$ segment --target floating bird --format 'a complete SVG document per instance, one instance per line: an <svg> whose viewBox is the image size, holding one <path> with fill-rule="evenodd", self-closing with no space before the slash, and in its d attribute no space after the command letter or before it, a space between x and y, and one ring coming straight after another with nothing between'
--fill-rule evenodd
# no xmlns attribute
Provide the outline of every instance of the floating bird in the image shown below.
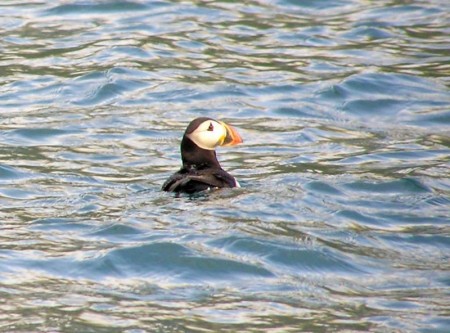
<svg viewBox="0 0 450 333"><path fill-rule="evenodd" d="M226 188L241 187L236 179L221 168L220 164L217 159L215 149L218 146L231 146L244 142L235 129L226 123L205 117L201 117L193 120L187 127L182 139L181 148L182 168L168 179L162 186L162 191L177 192L181 192L190 194L201 191L217 188Z"/></svg>

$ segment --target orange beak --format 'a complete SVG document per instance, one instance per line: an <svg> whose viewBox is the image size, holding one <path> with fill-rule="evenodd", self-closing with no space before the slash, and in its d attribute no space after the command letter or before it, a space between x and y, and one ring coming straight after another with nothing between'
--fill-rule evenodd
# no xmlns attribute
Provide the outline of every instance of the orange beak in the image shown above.
<svg viewBox="0 0 450 333"><path fill-rule="evenodd" d="M241 137L233 127L223 122L219 122L225 127L226 131L226 134L222 141L221 146L229 146L236 145L243 142L242 138Z"/></svg>

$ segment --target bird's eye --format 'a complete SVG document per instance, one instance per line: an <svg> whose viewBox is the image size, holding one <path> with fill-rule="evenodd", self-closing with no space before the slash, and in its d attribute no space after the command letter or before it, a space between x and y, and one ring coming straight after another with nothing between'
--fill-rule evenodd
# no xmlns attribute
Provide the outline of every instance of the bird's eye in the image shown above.
<svg viewBox="0 0 450 333"><path fill-rule="evenodd" d="M212 123L210 123L208 129L206 130L211 131L215 130L214 129L214 127Z"/></svg>

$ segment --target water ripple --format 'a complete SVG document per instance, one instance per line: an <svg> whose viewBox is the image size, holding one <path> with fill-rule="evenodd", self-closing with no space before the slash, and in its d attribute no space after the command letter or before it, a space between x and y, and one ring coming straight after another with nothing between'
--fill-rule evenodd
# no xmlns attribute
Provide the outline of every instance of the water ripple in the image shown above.
<svg viewBox="0 0 450 333"><path fill-rule="evenodd" d="M100 331L111 332L178 331L338 331L447 332L448 322L445 315L449 282L448 271L450 182L448 12L445 1L367 3L355 0L312 1L178 2L115 1L107 2L9 2L0 5L0 208L0 325L4 331ZM188 121L199 116L219 118L233 124L244 137L244 145L217 150L222 166L238 178L243 188L190 196L177 196L159 191L164 180L180 166L179 141Z"/></svg>

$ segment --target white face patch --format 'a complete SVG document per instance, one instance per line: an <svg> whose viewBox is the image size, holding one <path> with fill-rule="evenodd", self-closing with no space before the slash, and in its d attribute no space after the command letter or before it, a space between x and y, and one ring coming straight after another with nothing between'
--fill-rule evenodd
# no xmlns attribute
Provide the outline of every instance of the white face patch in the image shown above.
<svg viewBox="0 0 450 333"><path fill-rule="evenodd" d="M195 144L201 148L209 150L213 150L222 142L226 135L226 131L225 127L221 124L213 120L207 120L199 125L196 130L191 133L187 135Z"/></svg>

